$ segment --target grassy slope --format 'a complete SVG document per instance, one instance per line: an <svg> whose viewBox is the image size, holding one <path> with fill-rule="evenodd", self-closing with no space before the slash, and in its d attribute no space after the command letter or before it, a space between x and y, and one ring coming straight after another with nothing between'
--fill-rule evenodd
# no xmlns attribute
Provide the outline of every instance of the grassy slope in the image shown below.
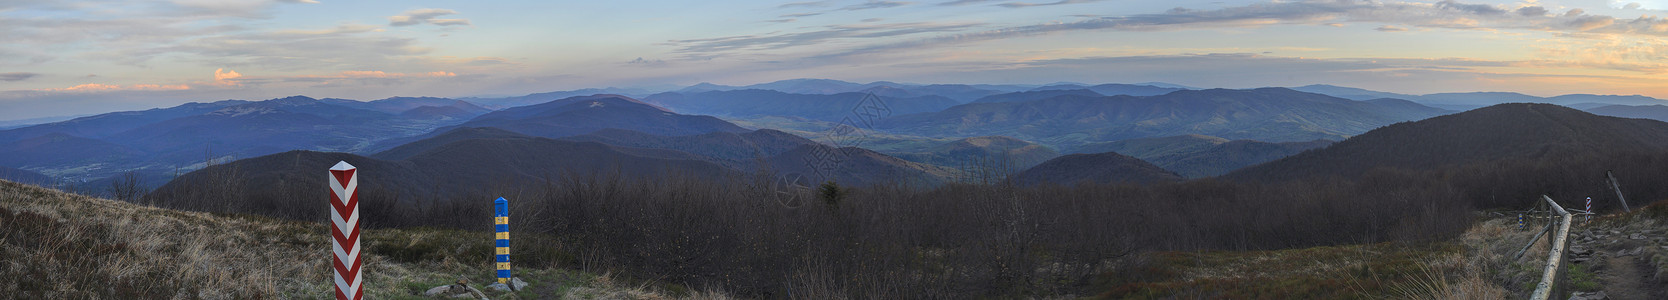
<svg viewBox="0 0 1668 300"><path fill-rule="evenodd" d="M1502 280L1516 274L1499 270L1505 256L1533 233L1507 230L1507 219L1479 223L1457 240L1415 244L1391 243L1334 246L1264 251L1161 252L1147 255L1129 271L1109 273L1100 284L1106 289L1098 299L1168 299L1172 298L1243 299L1499 299L1516 292L1507 290Z"/></svg>
<svg viewBox="0 0 1668 300"><path fill-rule="evenodd" d="M12 278L0 284L0 294L32 298L104 298L127 299L174 298L241 298L322 299L332 294L328 227L322 224L271 219L262 217L175 211L87 197L0 180L0 278ZM492 233L427 229L381 229L364 232L366 299L413 298L426 289L466 278L477 288L492 281ZM639 282L630 283L618 277L557 268L521 268L515 274L532 283L532 287L514 294L484 290L490 298L507 299L570 297L585 298L666 298L684 296L700 298L725 298L718 294L691 293L680 287ZM562 257L560 247L547 247L545 252L517 251L531 257ZM536 236L521 239L531 244L549 245Z"/></svg>

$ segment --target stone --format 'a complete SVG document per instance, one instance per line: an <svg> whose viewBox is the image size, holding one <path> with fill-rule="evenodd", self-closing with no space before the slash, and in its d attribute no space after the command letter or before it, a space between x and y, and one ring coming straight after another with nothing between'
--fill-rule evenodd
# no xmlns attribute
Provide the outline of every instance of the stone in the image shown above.
<svg viewBox="0 0 1668 300"><path fill-rule="evenodd" d="M1608 296L1602 291L1598 291L1596 292L1578 292L1572 293L1570 300L1609 300Z"/></svg>
<svg viewBox="0 0 1668 300"><path fill-rule="evenodd" d="M444 286L439 286L432 288L428 290L423 294L426 296L437 296L445 294L449 295L448 291L449 292L452 286L450 285L442 285Z"/></svg>
<svg viewBox="0 0 1668 300"><path fill-rule="evenodd" d="M1642 234L1638 233L1634 233L1629 236L1629 239L1634 240L1642 240L1646 239L1646 236Z"/></svg>
<svg viewBox="0 0 1668 300"><path fill-rule="evenodd" d="M462 298L483 299L489 299L481 291L467 285L468 281L465 279L459 279L456 284L440 286L429 289L424 294L425 296L436 297Z"/></svg>
<svg viewBox="0 0 1668 300"><path fill-rule="evenodd" d="M514 291L524 290L529 284L518 277L514 277L510 279L510 285L499 283L495 283L487 287L499 291L503 292L507 292L512 291L509 286L512 285L514 286Z"/></svg>

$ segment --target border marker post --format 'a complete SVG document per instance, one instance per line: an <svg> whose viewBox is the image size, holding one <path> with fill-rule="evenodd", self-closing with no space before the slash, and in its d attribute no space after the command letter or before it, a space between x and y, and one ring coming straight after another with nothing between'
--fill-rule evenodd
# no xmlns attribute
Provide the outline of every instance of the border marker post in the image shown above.
<svg viewBox="0 0 1668 300"><path fill-rule="evenodd" d="M334 279L336 300L362 300L363 282L361 265L359 216L357 190L359 178L356 168L343 160L330 169L331 207L331 221Z"/></svg>
<svg viewBox="0 0 1668 300"><path fill-rule="evenodd" d="M504 284L509 285L511 277L511 270L509 241L508 222L508 213L507 200L501 197L494 201L495 214L496 248L496 253L495 257L497 282Z"/></svg>

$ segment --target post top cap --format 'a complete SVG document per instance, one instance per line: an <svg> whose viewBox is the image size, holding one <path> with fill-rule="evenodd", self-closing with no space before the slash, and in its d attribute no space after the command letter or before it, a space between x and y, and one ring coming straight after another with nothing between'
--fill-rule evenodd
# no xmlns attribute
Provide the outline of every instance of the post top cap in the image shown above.
<svg viewBox="0 0 1668 300"><path fill-rule="evenodd" d="M329 170L346 170L357 169L354 166L344 161L340 161Z"/></svg>
<svg viewBox="0 0 1668 300"><path fill-rule="evenodd" d="M507 201L505 198L501 197L499 197L493 202L498 203L506 203Z"/></svg>

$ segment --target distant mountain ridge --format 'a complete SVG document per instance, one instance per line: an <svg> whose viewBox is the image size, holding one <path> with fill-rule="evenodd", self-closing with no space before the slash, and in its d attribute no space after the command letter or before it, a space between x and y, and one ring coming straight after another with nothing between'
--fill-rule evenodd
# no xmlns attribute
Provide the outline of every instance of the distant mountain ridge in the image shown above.
<svg viewBox="0 0 1668 300"><path fill-rule="evenodd" d="M1600 116L1561 106L1545 104L1509 103L1413 122L1404 122L1371 131L1334 144L1321 150L1305 152L1271 162L1232 172L1222 177L1238 180L1276 181L1329 176L1356 177L1372 169L1391 168L1415 170L1511 159L1546 160L1592 153L1636 153L1668 150L1668 124L1661 121Z"/></svg>
<svg viewBox="0 0 1668 300"><path fill-rule="evenodd" d="M1325 147L1335 142L1328 140L1317 140L1305 142L1287 142L1275 143L1251 140L1230 140L1217 137L1200 135L1184 135L1179 136L1133 139L1086 145L1075 150L1076 153L1091 153L1116 152L1140 159L1188 178L1202 178L1222 175L1231 171L1293 155L1309 150Z"/></svg>
<svg viewBox="0 0 1668 300"><path fill-rule="evenodd" d="M1091 154L1072 154L1055 158L1015 174L1010 180L1021 185L1033 185L1045 183L1052 183L1062 185L1070 185L1081 182L1106 183L1129 183L1142 184L1181 181L1185 179L1177 174L1136 158L1112 152Z"/></svg>
<svg viewBox="0 0 1668 300"><path fill-rule="evenodd" d="M622 95L601 94L586 96L576 96L533 105L523 106L496 111L479 116L457 125L440 128L426 134L408 138L388 140L376 149L385 149L441 134L457 128L472 127L492 127L531 136L554 138L585 134L605 129L624 129L662 135L690 135L717 132L746 132L747 130L723 120L709 116L678 114L664 108Z"/></svg>
<svg viewBox="0 0 1668 300"><path fill-rule="evenodd" d="M1403 94L1374 91L1357 88L1318 84L1291 88L1300 91L1329 95L1342 98L1357 100L1365 100L1387 98L1407 100L1438 107L1463 110L1506 103L1548 103L1568 106L1572 105L1590 103L1618 105L1668 105L1668 101L1639 95L1608 95L1572 94L1549 97L1541 97L1511 92L1487 92L1441 93L1418 95Z"/></svg>
<svg viewBox="0 0 1668 300"><path fill-rule="evenodd" d="M875 126L882 131L927 136L1008 136L1070 150L1082 144L1137 138L1198 134L1230 138L1280 142L1322 139L1340 139L1397 122L1423 119L1449 112L1400 100L1356 101L1281 88L1263 88L1247 90L1184 90L1163 95L1143 97L1125 96L1090 97L1068 95L1022 102L976 103L959 105L937 112L898 116L883 119Z"/></svg>
<svg viewBox="0 0 1668 300"><path fill-rule="evenodd" d="M383 139L417 134L436 127L453 124L485 112L483 108L458 100L439 98L392 98L367 102L342 99L318 99L302 96L293 96L260 101L229 100L210 103L189 103L168 108L110 113L0 131L0 165L43 171L74 180L95 180L135 169L153 178L179 170L200 167L205 161L235 157L251 157L298 149L341 151L355 151Z"/></svg>
<svg viewBox="0 0 1668 300"><path fill-rule="evenodd" d="M1638 106L1618 105L1609 105L1585 109L1583 110L1594 114L1617 117L1632 118L1649 119L1668 122L1668 105L1642 105Z"/></svg>
<svg viewBox="0 0 1668 300"><path fill-rule="evenodd" d="M727 91L711 91L691 94L663 93L646 97L644 101L661 105L681 113L739 117L764 116L790 116L832 122L838 122L855 116L871 105L875 111L894 115L937 111L958 104L956 100L934 95L903 98L880 98L876 100L867 100L868 94L852 92L833 94L797 94L771 90L748 89Z"/></svg>

